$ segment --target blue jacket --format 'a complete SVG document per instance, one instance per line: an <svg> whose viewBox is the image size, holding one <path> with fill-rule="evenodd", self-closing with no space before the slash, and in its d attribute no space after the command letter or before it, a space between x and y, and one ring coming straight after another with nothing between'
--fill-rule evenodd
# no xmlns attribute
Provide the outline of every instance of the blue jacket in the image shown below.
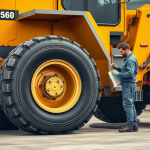
<svg viewBox="0 0 150 150"><path fill-rule="evenodd" d="M119 72L118 76L120 77L121 82L129 81L130 82L137 82L136 80L136 76L138 73L138 63L136 58L132 52L128 57L124 59L124 63L121 69L120 66L117 71Z"/></svg>

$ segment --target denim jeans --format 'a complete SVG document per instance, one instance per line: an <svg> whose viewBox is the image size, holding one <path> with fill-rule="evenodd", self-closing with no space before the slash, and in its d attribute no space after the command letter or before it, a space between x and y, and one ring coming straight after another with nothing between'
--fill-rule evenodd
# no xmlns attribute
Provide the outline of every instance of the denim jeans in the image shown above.
<svg viewBox="0 0 150 150"><path fill-rule="evenodd" d="M124 110L126 113L127 122L126 123L126 127L130 127L137 126L137 115L134 103L134 95L136 87L136 83L132 82L122 82L122 88L123 104Z"/></svg>

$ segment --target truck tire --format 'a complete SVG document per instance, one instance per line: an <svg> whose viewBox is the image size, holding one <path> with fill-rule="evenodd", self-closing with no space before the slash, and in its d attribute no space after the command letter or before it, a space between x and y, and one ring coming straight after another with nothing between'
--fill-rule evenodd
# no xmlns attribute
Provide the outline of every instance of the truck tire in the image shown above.
<svg viewBox="0 0 150 150"><path fill-rule="evenodd" d="M2 66L0 78L1 105L7 116L15 125L30 133L39 134L57 134L70 133L81 128L86 123L90 120L97 108L97 103L100 98L100 88L99 73L97 69L94 60L90 58L88 52L80 47L80 45L66 38L54 36L43 36L31 39L23 43L14 49L10 54Z"/></svg>
<svg viewBox="0 0 150 150"><path fill-rule="evenodd" d="M101 97L100 102L98 102L98 107L95 113L94 114L94 115L96 118L109 123L122 123L126 122L126 116L125 112L123 108L122 101L122 97L120 96L116 97ZM143 102L135 102L135 106L137 113L137 115L140 115L146 107L146 104Z"/></svg>
<svg viewBox="0 0 150 150"><path fill-rule="evenodd" d="M8 118L5 114L4 111L0 110L0 130L18 130L19 128L14 125Z"/></svg>
<svg viewBox="0 0 150 150"><path fill-rule="evenodd" d="M143 100L145 104L150 104L150 85L143 85L142 89L143 91Z"/></svg>

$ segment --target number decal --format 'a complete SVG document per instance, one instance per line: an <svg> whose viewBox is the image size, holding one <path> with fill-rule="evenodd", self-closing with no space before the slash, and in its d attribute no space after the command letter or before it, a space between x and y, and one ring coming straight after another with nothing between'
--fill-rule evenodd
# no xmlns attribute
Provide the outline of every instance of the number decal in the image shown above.
<svg viewBox="0 0 150 150"><path fill-rule="evenodd" d="M5 16L8 20L9 16L9 12L6 12L5 15Z"/></svg>
<svg viewBox="0 0 150 150"><path fill-rule="evenodd" d="M10 17L12 20L15 16L14 12L10 12Z"/></svg>
<svg viewBox="0 0 150 150"><path fill-rule="evenodd" d="M16 17L18 12L14 10L0 10L0 20L16 20Z"/></svg>
<svg viewBox="0 0 150 150"><path fill-rule="evenodd" d="M3 11L1 11L1 18L5 18L5 12Z"/></svg>

